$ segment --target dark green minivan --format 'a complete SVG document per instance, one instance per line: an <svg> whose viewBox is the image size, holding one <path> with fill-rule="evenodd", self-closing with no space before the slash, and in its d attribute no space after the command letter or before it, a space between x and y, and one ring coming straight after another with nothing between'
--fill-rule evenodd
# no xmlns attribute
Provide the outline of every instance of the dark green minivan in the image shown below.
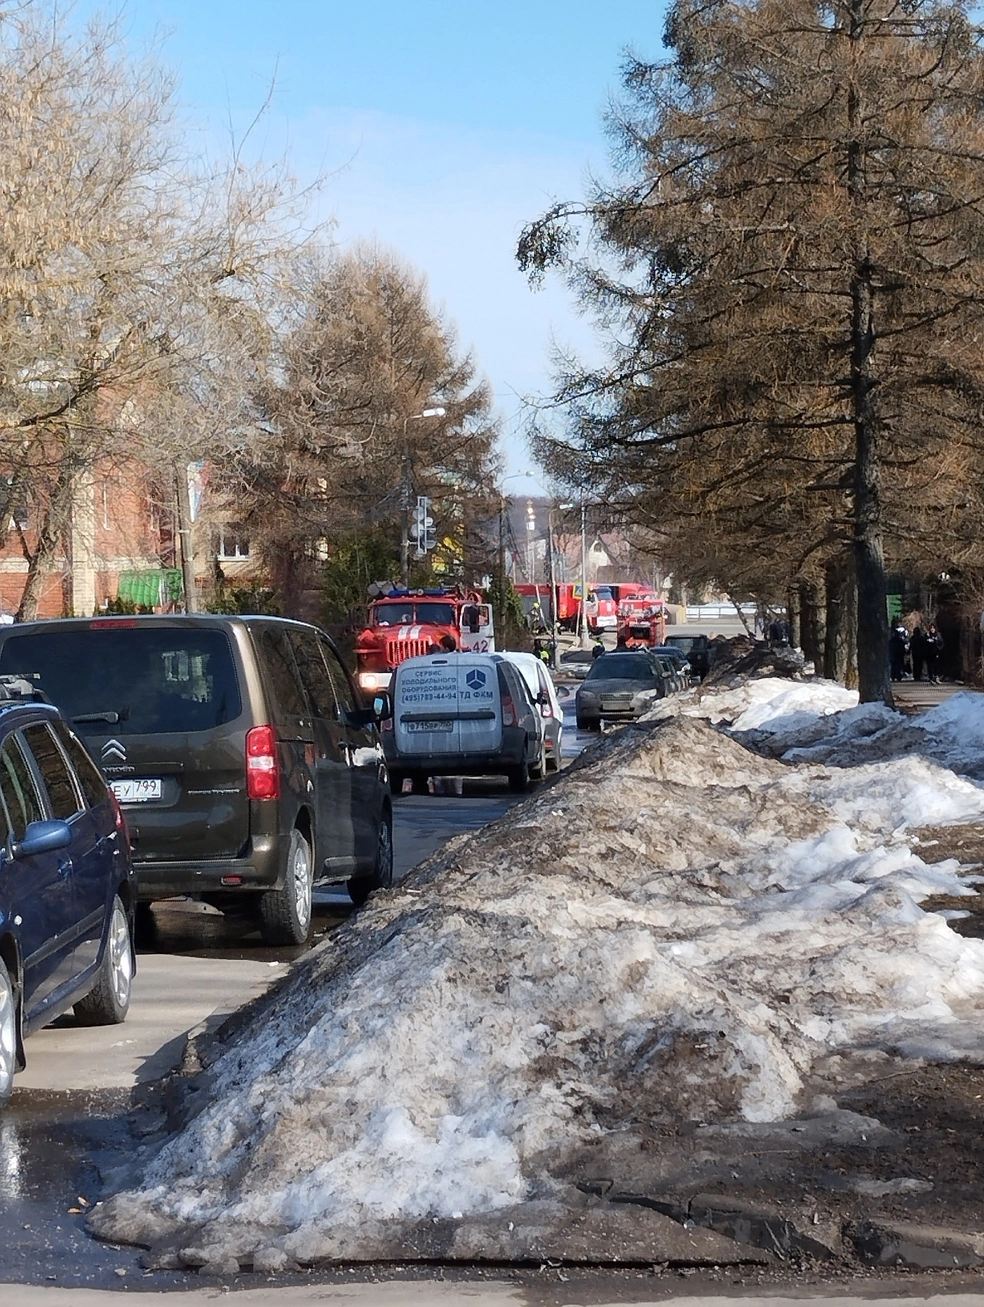
<svg viewBox="0 0 984 1307"><path fill-rule="evenodd" d="M25 676L62 710L100 763L126 815L141 902L189 894L220 907L248 897L256 904L264 938L271 944L302 943L311 928L313 885L344 879L355 902L392 883L392 819L388 779L373 708L366 706L329 637L312 625L264 616L172 615L38 621L0 628L0 672Z"/></svg>

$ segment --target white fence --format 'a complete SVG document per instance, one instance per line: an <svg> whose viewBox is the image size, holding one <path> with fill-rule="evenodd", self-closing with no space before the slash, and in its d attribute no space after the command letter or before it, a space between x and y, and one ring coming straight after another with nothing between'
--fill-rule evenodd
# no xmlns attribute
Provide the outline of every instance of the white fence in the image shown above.
<svg viewBox="0 0 984 1307"><path fill-rule="evenodd" d="M735 605L728 603L718 604L687 605L687 622L716 621L729 619L739 620ZM755 604L741 604L741 610L750 623L754 621L757 610Z"/></svg>

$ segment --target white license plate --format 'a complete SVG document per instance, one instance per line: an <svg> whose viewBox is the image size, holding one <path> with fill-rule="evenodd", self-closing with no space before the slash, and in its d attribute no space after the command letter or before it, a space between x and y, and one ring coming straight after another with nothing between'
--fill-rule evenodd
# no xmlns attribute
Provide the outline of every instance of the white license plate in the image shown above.
<svg viewBox="0 0 984 1307"><path fill-rule="evenodd" d="M111 782L111 787L118 801L122 803L137 803L158 800L162 799L162 779L137 779L115 780Z"/></svg>
<svg viewBox="0 0 984 1307"><path fill-rule="evenodd" d="M453 721L449 720L433 720L427 721L407 722L406 727L409 732L451 732L453 729Z"/></svg>

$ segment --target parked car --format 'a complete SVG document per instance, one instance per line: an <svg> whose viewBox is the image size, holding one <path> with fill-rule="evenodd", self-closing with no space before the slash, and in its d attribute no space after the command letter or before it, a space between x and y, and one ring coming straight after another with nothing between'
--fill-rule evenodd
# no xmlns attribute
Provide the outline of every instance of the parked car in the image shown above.
<svg viewBox="0 0 984 1307"><path fill-rule="evenodd" d="M676 647L683 653L690 665L691 676L701 681L708 675L710 644L708 636L704 634L672 635L666 637L665 644Z"/></svg>
<svg viewBox="0 0 984 1307"><path fill-rule="evenodd" d="M188 894L219 907L235 905L255 908L267 944L298 944L307 938L312 920L312 885L345 879L356 903L392 881L392 820L388 778L373 707L366 706L330 639L314 627L278 618L174 615L55 620L0 628L0 671L25 675L63 710L98 759L126 815L131 830L139 898L143 903Z"/></svg>
<svg viewBox="0 0 984 1307"><path fill-rule="evenodd" d="M408 659L397 667L393 683L392 720L383 722L383 742L394 792L400 793L405 777L420 780L429 776L462 775L504 775L514 792L526 792L530 778L539 779L544 765L543 720L518 666L493 654L449 653Z"/></svg>
<svg viewBox="0 0 984 1307"><path fill-rule="evenodd" d="M561 763L563 731L563 713L553 681L542 659L528 653L507 651L498 656L518 667L543 720L544 736L544 760L546 769L558 771Z"/></svg>
<svg viewBox="0 0 984 1307"><path fill-rule="evenodd" d="M591 649L584 650L576 648L568 650L559 656L559 671L561 675L574 679L583 679L587 674L593 661L593 654Z"/></svg>
<svg viewBox="0 0 984 1307"><path fill-rule="evenodd" d="M599 730L602 719L622 720L640 717L651 705L653 698L662 698L672 691L672 685L667 683L667 671L648 650L608 652L594 660L586 678L578 689L575 702L576 722L579 730Z"/></svg>
<svg viewBox="0 0 984 1307"><path fill-rule="evenodd" d="M91 756L54 707L35 700L36 691L16 678L0 677L0 976L0 1106L10 1099L15 1071L25 1065L24 1039L72 1007L79 1025L120 1024L127 1015L135 966L132 926L136 893L126 829L120 808Z"/></svg>
<svg viewBox="0 0 984 1307"><path fill-rule="evenodd" d="M681 681L679 688L684 689L689 688L691 668L688 660L682 649L675 645L660 645L652 648L651 652L656 656L665 658L671 661Z"/></svg>

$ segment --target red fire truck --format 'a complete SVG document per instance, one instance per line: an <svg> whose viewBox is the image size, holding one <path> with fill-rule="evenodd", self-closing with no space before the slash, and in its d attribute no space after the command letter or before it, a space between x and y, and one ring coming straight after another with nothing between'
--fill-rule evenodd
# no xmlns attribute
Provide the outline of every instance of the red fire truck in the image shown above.
<svg viewBox="0 0 984 1307"><path fill-rule="evenodd" d="M666 621L664 604L655 594L639 594L621 599L618 609L618 637L624 636L630 645L646 645L652 647L658 646L664 643Z"/></svg>
<svg viewBox="0 0 984 1307"><path fill-rule="evenodd" d="M557 604L557 624L561 631L576 632L580 621L581 605L581 588L579 583L562 582L553 587L548 584L521 583L514 586L521 599L528 619L536 614L546 631L552 626L552 591L556 590ZM587 623L592 633L597 634L606 630L615 630L617 621L617 606L608 587L604 585L588 586Z"/></svg>
<svg viewBox="0 0 984 1307"><path fill-rule="evenodd" d="M458 651L495 652L492 609L479 591L455 587L425 590L392 589L374 598L369 604L367 625L357 638L355 649L359 684L368 692L388 688L395 667L408 658L424 655L441 648L442 637L451 637Z"/></svg>

